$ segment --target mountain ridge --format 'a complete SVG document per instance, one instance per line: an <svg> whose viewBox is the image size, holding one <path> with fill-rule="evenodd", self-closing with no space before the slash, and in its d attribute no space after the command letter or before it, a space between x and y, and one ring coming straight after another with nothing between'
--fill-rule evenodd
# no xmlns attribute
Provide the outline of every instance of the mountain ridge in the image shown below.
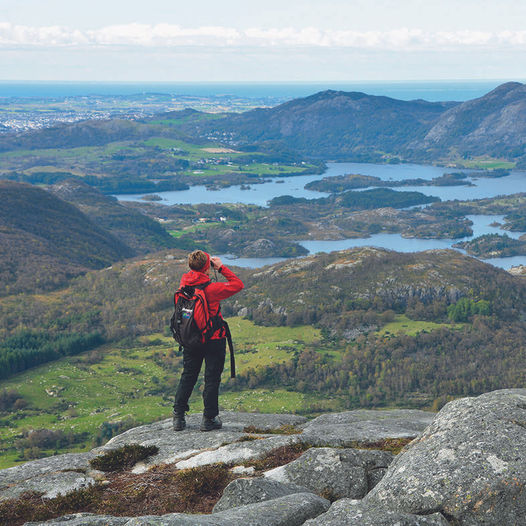
<svg viewBox="0 0 526 526"><path fill-rule="evenodd" d="M241 113L226 113L207 118L208 114L190 109L160 113L154 119L87 121L68 124L0 139L0 151L61 147L65 145L90 146L107 144L112 141L137 140L155 136L181 139L189 136L198 142L212 139L249 151L265 147L275 152L290 151L309 159L385 162L413 161L443 163L454 163L480 156L517 162L519 166L526 166L526 86L518 82L507 82L481 97L463 102L453 101L431 102L419 99L409 101L357 92L326 90L301 98L294 99L271 108L258 108ZM163 124L159 118L169 121Z"/></svg>

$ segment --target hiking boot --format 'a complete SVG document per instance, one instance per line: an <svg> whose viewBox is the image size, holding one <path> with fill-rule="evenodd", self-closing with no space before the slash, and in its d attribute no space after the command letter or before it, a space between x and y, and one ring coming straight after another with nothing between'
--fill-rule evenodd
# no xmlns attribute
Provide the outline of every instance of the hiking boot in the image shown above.
<svg viewBox="0 0 526 526"><path fill-rule="evenodd" d="M221 429L222 425L222 423L219 417L217 416L213 418L209 418L204 416L203 417L200 428L201 431L210 431L214 430Z"/></svg>
<svg viewBox="0 0 526 526"><path fill-rule="evenodd" d="M186 427L186 423L185 416L184 412L180 413L174 412L173 415L173 430L177 432L177 431L181 431L185 429Z"/></svg>

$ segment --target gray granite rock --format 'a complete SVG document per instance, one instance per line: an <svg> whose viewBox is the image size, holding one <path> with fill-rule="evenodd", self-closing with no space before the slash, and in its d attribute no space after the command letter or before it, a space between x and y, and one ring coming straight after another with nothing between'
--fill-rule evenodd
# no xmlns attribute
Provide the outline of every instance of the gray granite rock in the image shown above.
<svg viewBox="0 0 526 526"><path fill-rule="evenodd" d="M48 473L22 481L14 485L3 488L0 492L0 501L19 497L23 493L29 491L44 492L43 498L54 498L60 494L64 495L72 491L84 488L95 483L94 479L82 473L68 471L64 472Z"/></svg>
<svg viewBox="0 0 526 526"><path fill-rule="evenodd" d="M283 483L292 483L304 486L318 494L337 499L347 497L356 499L361 498L371 489L373 484L378 482L377 470L387 468L393 459L393 454L382 451L328 448L313 448L308 450L300 457L294 461L266 472L264 476Z"/></svg>
<svg viewBox="0 0 526 526"><path fill-rule="evenodd" d="M205 451L185 460L180 461L175 464L178 469L184 469L213 464L218 462L227 463L240 463L248 460L262 458L274 449L285 446L298 443L300 439L297 435L272 435L259 439L248 441L237 442L225 445L214 450Z"/></svg>
<svg viewBox="0 0 526 526"><path fill-rule="evenodd" d="M526 389L513 389L487 393L475 398L464 398L448 403L438 414L431 425L397 457L382 480L366 498L369 503L382 505L391 509L423 515L437 510L452 522L464 526L496 525L517 526L526 524Z"/></svg>
<svg viewBox="0 0 526 526"><path fill-rule="evenodd" d="M46 498L52 498L60 493L65 494L69 492L94 483L94 477L99 473L90 467L89 462L95 455L91 453L80 453L59 455L31 461L15 467L5 469L0 471L0 501L17 497L26 491L36 491L44 493ZM71 470L79 470L77 472Z"/></svg>
<svg viewBox="0 0 526 526"><path fill-rule="evenodd" d="M38 526L42 525L57 526L123 526L131 519L128 517L117 517L96 515L88 513L78 513L69 515L43 522L29 522L24 524L24 526Z"/></svg>
<svg viewBox="0 0 526 526"><path fill-rule="evenodd" d="M72 453L48 457L32 461L10 468L0 470L0 489L3 489L11 485L16 484L29 479L49 473L59 472L67 469L89 471L91 468L88 461L95 457L94 453L89 452L87 453Z"/></svg>
<svg viewBox="0 0 526 526"><path fill-rule="evenodd" d="M311 493L300 493L281 497L276 499L255 503L208 515L195 515L173 514L156 517L137 517L128 521L125 526L301 526L307 519L316 517L327 510L330 505L328 501Z"/></svg>
<svg viewBox="0 0 526 526"><path fill-rule="evenodd" d="M56 526L301 526L307 519L315 517L327 511L330 505L328 501L311 493L299 493L235 508L210 515L193 515L177 513L160 516L148 516L129 518L101 516L86 514L71 515L45 522L33 522L26 525L37 526L51 525Z"/></svg>
<svg viewBox="0 0 526 526"><path fill-rule="evenodd" d="M292 484L284 484L268 478L261 477L255 478L242 478L232 481L225 489L221 498L214 507L213 512L215 513L236 507L277 498L296 493L307 493L311 492L307 488Z"/></svg>
<svg viewBox="0 0 526 526"><path fill-rule="evenodd" d="M217 449L226 444L234 443L246 434L242 430L248 426L254 426L262 430L269 430L278 428L284 425L299 425L305 423L306 418L294 415L290 415L223 412L221 416L223 423L223 429L204 433L199 430L202 414L187 415L187 428L183 431L175 433L172 428L172 420L168 419L131 429L113 438L103 446L92 451L99 453L118 448L126 444L135 443L145 446L156 445L159 449L159 453L138 464L132 471L140 474L156 464L171 464L198 454L203 450ZM240 450L239 446L235 446L234 450ZM221 451L228 455L230 451ZM214 460L226 462L230 460Z"/></svg>
<svg viewBox="0 0 526 526"><path fill-rule="evenodd" d="M327 512L305 522L303 526L343 526L347 525L360 526L449 526L448 521L439 513L435 513L425 516L421 516L398 511L389 510L380 506L372 506L366 503L362 500L341 499L332 504Z"/></svg>
<svg viewBox="0 0 526 526"><path fill-rule="evenodd" d="M352 447L356 441L374 442L388 438L414 438L428 426L436 415L430 412L415 410L356 410L346 412L322 415L303 425L302 440L316 446Z"/></svg>

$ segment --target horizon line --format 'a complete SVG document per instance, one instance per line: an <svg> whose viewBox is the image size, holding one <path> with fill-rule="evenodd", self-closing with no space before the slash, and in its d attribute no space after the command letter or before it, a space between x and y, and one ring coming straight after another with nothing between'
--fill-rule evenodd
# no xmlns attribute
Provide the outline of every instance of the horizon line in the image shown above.
<svg viewBox="0 0 526 526"><path fill-rule="evenodd" d="M161 80L52 80L30 79L0 79L0 83L79 83L132 84L138 83L147 84L329 84L327 83L342 84L373 83L399 83L418 82L423 83L448 82L526 82L526 78L512 80L508 77L503 78L489 78L485 79L477 78L457 78L423 79L395 79L373 80L369 79L355 80L303 80L299 81L291 80L278 80L274 81L260 80L219 80L215 81L189 80L175 80L171 81Z"/></svg>

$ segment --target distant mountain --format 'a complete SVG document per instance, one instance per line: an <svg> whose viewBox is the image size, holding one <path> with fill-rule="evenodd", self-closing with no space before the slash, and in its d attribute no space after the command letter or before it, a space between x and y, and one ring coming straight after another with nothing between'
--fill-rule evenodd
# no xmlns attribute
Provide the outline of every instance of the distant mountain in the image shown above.
<svg viewBox="0 0 526 526"><path fill-rule="evenodd" d="M328 90L308 97L294 100L269 109L257 109L215 120L189 124L188 131L193 127L200 135L217 131L231 135L234 140L243 143L259 143L265 141L281 141L288 146L310 157L337 159L381 157L382 153L398 154L403 152L406 144L422 139L443 113L458 104L454 102L403 101L381 96L373 96L358 92L347 92Z"/></svg>
<svg viewBox="0 0 526 526"><path fill-rule="evenodd" d="M193 121L185 126L186 132L218 137L225 136L242 146L254 143L280 143L308 157L339 160L362 160L367 161L388 160L394 156L404 160L449 161L483 155L517 161L521 165L526 165L526 85L514 81L500 86L482 97L462 103L454 102L427 102L422 100L406 101L356 92L326 91L304 98L293 100L270 109L258 109L210 121Z"/></svg>
<svg viewBox="0 0 526 526"><path fill-rule="evenodd" d="M0 180L0 295L11 294L23 291L44 291L63 284L67 279L91 269L103 268L118 260L135 255L134 251L124 243L95 224L74 206L58 198L49 192L31 185Z"/></svg>
<svg viewBox="0 0 526 526"><path fill-rule="evenodd" d="M176 240L156 221L134 209L124 206L115 198L103 194L94 188L77 180L68 180L51 186L49 190L58 197L74 205L79 209L95 224L109 232L136 252L141 254L166 248L175 248Z"/></svg>
<svg viewBox="0 0 526 526"><path fill-rule="evenodd" d="M414 149L416 155L423 155L429 158L434 158L451 154L453 150L464 155L476 156L481 155L511 159L519 158L523 162L526 158L526 85L516 82L510 82L501 85L482 97L459 104L444 112L423 138L410 144L408 149Z"/></svg>
<svg viewBox="0 0 526 526"><path fill-rule="evenodd" d="M374 96L359 92L325 91L303 98L295 99L275 107L251 110L240 114L211 115L190 109L159 114L154 117L135 121L122 119L85 121L60 125L17 135L3 135L0 141L0 152L19 149L55 148L102 145L117 141L143 140L150 137L192 138L193 142L214 140L247 152L263 151L280 159L306 159L373 161L427 161L453 162L475 156L487 156L515 161L521 166L526 166L526 85L515 82L509 82L498 87L482 97L466 102L429 102L422 100L404 101L382 96Z"/></svg>

